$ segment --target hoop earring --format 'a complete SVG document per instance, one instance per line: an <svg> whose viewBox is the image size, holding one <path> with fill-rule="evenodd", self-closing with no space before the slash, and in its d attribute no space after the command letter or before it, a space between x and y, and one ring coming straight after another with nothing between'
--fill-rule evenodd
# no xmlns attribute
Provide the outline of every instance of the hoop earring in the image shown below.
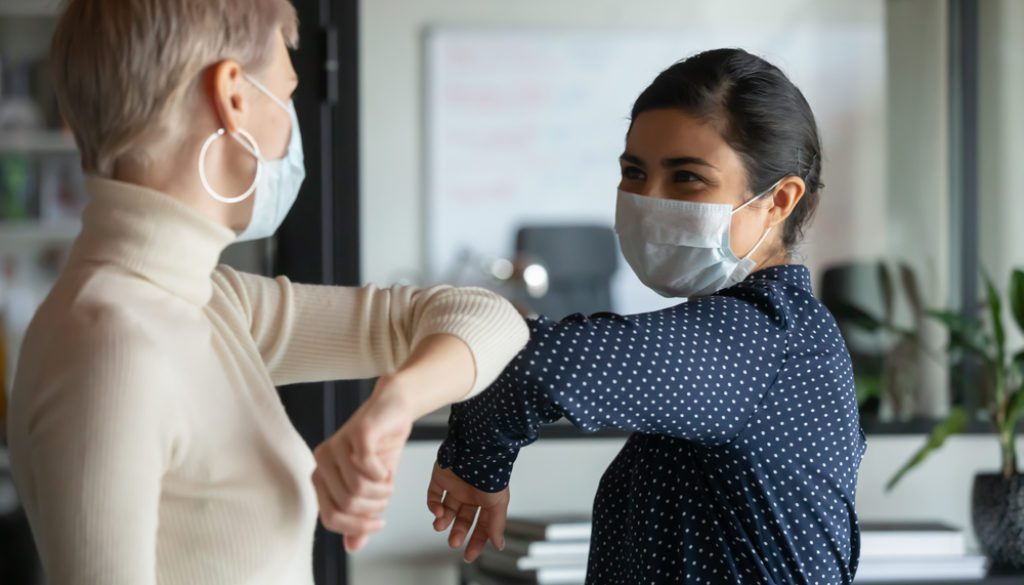
<svg viewBox="0 0 1024 585"><path fill-rule="evenodd" d="M216 192L209 183L205 171L205 158L212 143L226 134L225 128L220 128L206 139L199 154L198 165L199 175L202 185L208 194L216 200L225 203L237 203L245 200L254 192L262 173L263 168L261 152L254 138L244 129L239 128L237 133L249 141L248 146L232 134L232 137L239 141L257 160L257 168L253 182L245 192L235 197L226 197Z"/></svg>

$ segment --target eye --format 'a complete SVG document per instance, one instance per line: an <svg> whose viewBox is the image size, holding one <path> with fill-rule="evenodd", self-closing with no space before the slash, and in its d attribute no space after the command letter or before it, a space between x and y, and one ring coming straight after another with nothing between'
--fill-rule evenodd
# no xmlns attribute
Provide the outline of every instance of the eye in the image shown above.
<svg viewBox="0 0 1024 585"><path fill-rule="evenodd" d="M685 183L703 181L701 177L691 172L687 171L677 171L674 176L675 182L680 183Z"/></svg>
<svg viewBox="0 0 1024 585"><path fill-rule="evenodd" d="M638 167L634 166L623 166L621 173L622 178L626 180L643 180L646 176L643 170Z"/></svg>

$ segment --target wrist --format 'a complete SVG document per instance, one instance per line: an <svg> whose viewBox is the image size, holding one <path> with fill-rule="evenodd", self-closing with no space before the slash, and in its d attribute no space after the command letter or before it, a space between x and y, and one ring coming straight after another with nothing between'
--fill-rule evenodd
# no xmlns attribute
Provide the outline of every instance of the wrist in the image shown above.
<svg viewBox="0 0 1024 585"><path fill-rule="evenodd" d="M383 404L388 408L396 409L405 413L415 421L435 409L424 400L421 384L416 381L416 376L404 371L400 371L380 377L374 389L370 400Z"/></svg>

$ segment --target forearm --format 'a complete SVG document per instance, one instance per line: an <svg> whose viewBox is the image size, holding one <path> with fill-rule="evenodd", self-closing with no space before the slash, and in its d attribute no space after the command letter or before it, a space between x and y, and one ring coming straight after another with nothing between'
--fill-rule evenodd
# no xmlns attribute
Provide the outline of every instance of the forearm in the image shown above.
<svg viewBox="0 0 1024 585"><path fill-rule="evenodd" d="M479 392L491 382L526 343L529 336L524 321L508 301L489 291L471 288L434 287L429 289L401 286L385 289L368 286L360 288L295 284L284 278L271 279L237 272L222 266L213 277L217 293L211 303L213 310L229 317L242 319L253 338L276 385L322 380L370 378L394 373L406 364L420 344L429 337L444 334L458 338L468 346L477 374L458 399Z"/></svg>
<svg viewBox="0 0 1024 585"><path fill-rule="evenodd" d="M543 390L535 385L519 383L512 374L520 360L516 360L495 384L479 395L467 401L452 406L448 434L438 453L438 464L445 469L450 469L458 476L478 489L489 492L497 492L507 487L513 464L520 449L538 440L542 425L558 420L564 413Z"/></svg>
<svg viewBox="0 0 1024 585"><path fill-rule="evenodd" d="M457 337L446 334L436 334L422 340L399 369L378 386L378 391L397 395L408 407L417 419L444 406L461 400L471 389L476 379L476 367L473 354L467 344Z"/></svg>

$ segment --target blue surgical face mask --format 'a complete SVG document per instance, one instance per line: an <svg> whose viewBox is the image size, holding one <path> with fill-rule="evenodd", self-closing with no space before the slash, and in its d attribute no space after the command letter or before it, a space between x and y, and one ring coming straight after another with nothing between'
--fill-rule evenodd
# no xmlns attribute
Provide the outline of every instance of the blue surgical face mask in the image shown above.
<svg viewBox="0 0 1024 585"><path fill-rule="evenodd" d="M205 155L211 143L226 133L223 128L209 137L201 150L199 160L199 172L201 181L208 194L216 200L227 203L239 203L255 193L252 215L249 224L238 236L237 241L247 241L270 237L275 233L294 204L305 176L304 159L300 130L293 102L286 104L255 79L247 75L246 79L289 115L291 130L288 148L283 158L275 160L266 160L252 136L243 129L231 136L258 160L256 177L247 191L236 197L226 197L219 194L210 186L205 174Z"/></svg>

